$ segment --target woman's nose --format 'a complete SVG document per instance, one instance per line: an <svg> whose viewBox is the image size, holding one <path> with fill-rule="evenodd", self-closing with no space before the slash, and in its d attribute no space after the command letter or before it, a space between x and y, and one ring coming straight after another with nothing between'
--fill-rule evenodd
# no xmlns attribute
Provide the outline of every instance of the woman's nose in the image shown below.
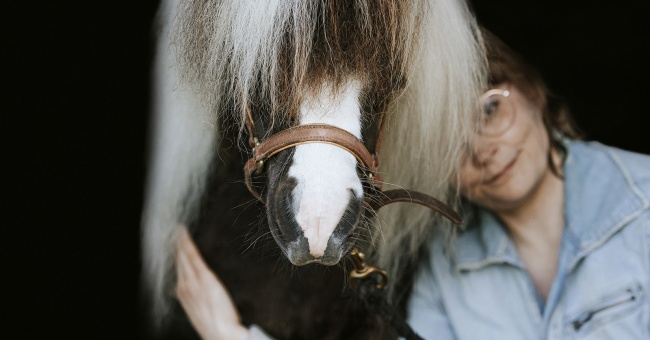
<svg viewBox="0 0 650 340"><path fill-rule="evenodd" d="M478 166L484 166L488 165L497 151L497 144L487 138L481 137L477 137L474 142L474 148L472 158L473 162Z"/></svg>

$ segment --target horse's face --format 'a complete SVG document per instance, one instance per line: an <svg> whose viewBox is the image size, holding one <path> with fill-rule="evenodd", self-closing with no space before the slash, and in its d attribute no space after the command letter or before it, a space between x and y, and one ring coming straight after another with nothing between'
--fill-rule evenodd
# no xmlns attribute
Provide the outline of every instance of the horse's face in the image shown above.
<svg viewBox="0 0 650 340"><path fill-rule="evenodd" d="M184 79L196 86L208 105L222 111L232 110L241 125L250 108L256 132L262 140L291 126L314 123L330 124L347 131L361 140L372 154L382 115L391 98L403 89L420 27L419 21L427 7L426 3L397 0L381 2L318 0L288 2L226 1L222 2L204 1L186 3L179 27ZM271 233L292 264L301 265L313 262L333 265L352 247L352 239L364 238L357 227L363 216L364 192L355 157L342 148L324 143L308 143L282 151L264 163L266 181L264 193Z"/></svg>
<svg viewBox="0 0 650 340"><path fill-rule="evenodd" d="M267 185L266 196L268 221L272 235L284 253L293 264L300 265L311 263L319 263L329 265L336 264L352 247L355 231L362 218L364 197L363 174L357 170L357 160L351 153L338 146L324 143L307 143L281 152L269 161L267 167ZM335 90L327 86L322 86L319 92L307 97L301 102L294 125L321 123L332 125L345 130L362 140L362 116L360 102L361 83L353 80L347 82Z"/></svg>

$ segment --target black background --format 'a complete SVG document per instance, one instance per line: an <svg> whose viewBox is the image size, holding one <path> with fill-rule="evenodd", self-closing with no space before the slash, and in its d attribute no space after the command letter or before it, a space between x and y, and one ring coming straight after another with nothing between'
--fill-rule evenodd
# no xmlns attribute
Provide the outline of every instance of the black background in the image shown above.
<svg viewBox="0 0 650 340"><path fill-rule="evenodd" d="M4 269L3 281L10 317L3 320L10 333L21 337L61 335L70 338L141 338L142 313L137 309L140 268L139 245L139 221L142 208L149 112L149 83L153 42L153 20L158 1L132 1L26 2L8 1L1 14L3 69L2 142L3 156L3 212L8 218L1 237ZM650 153L650 140L646 131L649 99L648 1L569 1L549 0L535 2L474 0L478 20L540 69L550 88L567 99L578 123L591 139L629 150Z"/></svg>

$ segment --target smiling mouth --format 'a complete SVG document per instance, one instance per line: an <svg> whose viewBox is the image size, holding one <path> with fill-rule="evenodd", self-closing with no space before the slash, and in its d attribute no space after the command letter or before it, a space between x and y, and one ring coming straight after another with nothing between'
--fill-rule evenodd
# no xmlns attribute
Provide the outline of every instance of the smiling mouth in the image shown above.
<svg viewBox="0 0 650 340"><path fill-rule="evenodd" d="M483 184L491 184L495 182L509 172L509 170L513 167L517 160L519 156L518 154L517 156L513 158L513 160L509 163L498 173L487 180L488 181L483 182Z"/></svg>

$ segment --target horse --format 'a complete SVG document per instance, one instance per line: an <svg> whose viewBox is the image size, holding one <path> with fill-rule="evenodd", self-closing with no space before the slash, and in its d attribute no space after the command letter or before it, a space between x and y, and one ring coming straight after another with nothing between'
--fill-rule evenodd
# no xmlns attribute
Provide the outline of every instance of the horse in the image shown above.
<svg viewBox="0 0 650 340"><path fill-rule="evenodd" d="M380 199L373 188L379 185L412 188L452 203L459 195L449 188L462 153L475 129L472 117L486 77L485 59L475 19L463 0L373 1L302 0L298 1L216 0L177 1L167 0L162 2L157 19L157 51L154 66L154 92L150 167L142 222L143 283L155 328L175 337L193 336L174 297L174 234L179 227L187 225L206 262L229 290L245 324L257 324L273 336L284 339L365 337L395 337L347 294L345 272L350 268L346 256L354 246L364 251L372 262L387 270L392 283L387 287L389 300L399 309L409 292L409 279L434 225L446 224L426 209L398 204L377 213L366 214L366 202ZM339 144L320 140L282 148L271 158L253 164L256 171L242 173L242 168L263 142L288 129L317 126L326 127L363 145L372 159L362 164L360 157ZM377 167L370 175L367 162Z"/></svg>

